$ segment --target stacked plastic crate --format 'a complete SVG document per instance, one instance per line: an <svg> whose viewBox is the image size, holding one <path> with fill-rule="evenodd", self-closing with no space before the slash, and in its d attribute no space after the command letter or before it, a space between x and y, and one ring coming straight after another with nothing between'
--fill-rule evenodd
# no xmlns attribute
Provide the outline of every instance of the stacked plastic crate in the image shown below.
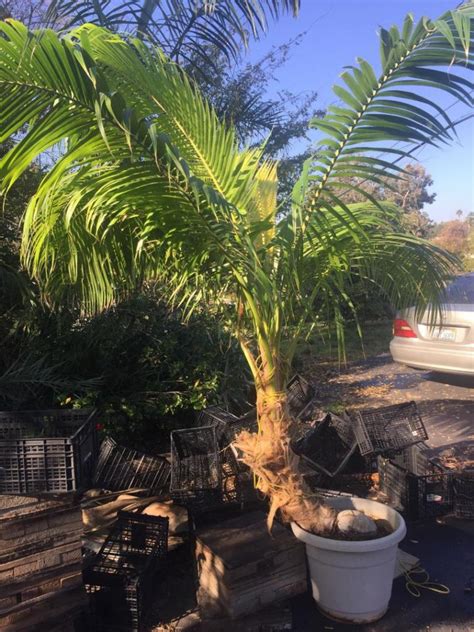
<svg viewBox="0 0 474 632"><path fill-rule="evenodd" d="M246 503L253 506L256 500L249 469L243 464L240 453L234 444L235 437L242 431L258 432L257 414L254 408L239 418L216 405L202 411L197 420L197 427L171 431L171 477L170 490L172 498L178 503L186 506L193 516L202 515L206 512L225 507L229 509ZM308 405L314 396L314 388L299 375L295 375L287 385L288 401L292 414L297 417Z"/></svg>
<svg viewBox="0 0 474 632"><path fill-rule="evenodd" d="M387 498L390 504L403 513L407 519L416 520L431 518L448 513L452 508L452 479L450 473L427 457L428 449L424 441L429 438L415 402L409 402L399 405L386 407L378 410L360 411L357 415L358 424L356 430L361 451L365 454L370 453L378 456L378 470L380 478L380 490Z"/></svg>
<svg viewBox="0 0 474 632"><path fill-rule="evenodd" d="M62 493L85 489L90 484L98 450L95 410L37 410L36 411L0 412L0 493L9 494L32 494L46 492Z"/></svg>
<svg viewBox="0 0 474 632"><path fill-rule="evenodd" d="M168 540L168 518L125 512L120 512L115 526L110 533L97 556L84 572L84 581L90 600L92 619L90 628L98 632L104 630L110 631L139 632L144 629L147 611L151 603L153 583L167 554Z"/></svg>

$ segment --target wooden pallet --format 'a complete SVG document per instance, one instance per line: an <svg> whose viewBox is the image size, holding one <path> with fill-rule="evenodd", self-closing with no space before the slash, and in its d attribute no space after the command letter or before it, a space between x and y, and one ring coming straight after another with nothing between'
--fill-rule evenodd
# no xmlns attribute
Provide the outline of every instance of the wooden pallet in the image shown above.
<svg viewBox="0 0 474 632"><path fill-rule="evenodd" d="M274 524L271 535L267 532L266 515L262 512L253 512L197 532L195 553L200 589L197 594L202 608L209 610L212 601L233 619L258 611L269 605L307 591L307 582L304 544L296 540L290 532L278 523Z"/></svg>
<svg viewBox="0 0 474 632"><path fill-rule="evenodd" d="M5 632L47 632L58 629L69 630L75 617L79 616L86 606L86 596L82 586L67 587L57 591L36 597L5 610L0 615L0 631Z"/></svg>
<svg viewBox="0 0 474 632"><path fill-rule="evenodd" d="M72 631L74 618L86 607L86 596L82 582L81 538L82 530L81 511L73 496L60 496L50 495L46 497L3 495L0 499L0 632L37 632Z"/></svg>

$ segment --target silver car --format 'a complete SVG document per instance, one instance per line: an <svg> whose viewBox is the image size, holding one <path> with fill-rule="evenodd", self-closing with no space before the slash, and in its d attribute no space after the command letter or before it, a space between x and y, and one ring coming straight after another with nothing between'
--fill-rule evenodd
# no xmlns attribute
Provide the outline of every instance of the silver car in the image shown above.
<svg viewBox="0 0 474 632"><path fill-rule="evenodd" d="M448 287L443 298L442 317L435 325L431 325L428 312L418 319L415 316L415 308L410 308L400 313L394 321L393 338L390 344L390 350L394 361L416 368L421 368L441 372L474 375L474 272L457 277Z"/></svg>

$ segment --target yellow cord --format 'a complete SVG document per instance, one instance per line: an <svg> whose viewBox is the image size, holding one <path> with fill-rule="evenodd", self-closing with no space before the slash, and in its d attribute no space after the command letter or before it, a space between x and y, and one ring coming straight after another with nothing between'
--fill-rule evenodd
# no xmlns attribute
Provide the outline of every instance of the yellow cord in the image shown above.
<svg viewBox="0 0 474 632"><path fill-rule="evenodd" d="M421 589L423 589L436 593L444 595L448 595L450 592L450 588L443 584L430 581L430 576L428 572L420 566L418 565L412 568L407 568L402 566L404 576L406 580L406 588L411 595L417 598L421 596Z"/></svg>

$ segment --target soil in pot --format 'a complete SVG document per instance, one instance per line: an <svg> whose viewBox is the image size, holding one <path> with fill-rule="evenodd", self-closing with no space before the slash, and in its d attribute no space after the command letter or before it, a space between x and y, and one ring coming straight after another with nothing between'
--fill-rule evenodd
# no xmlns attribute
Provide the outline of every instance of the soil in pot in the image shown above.
<svg viewBox="0 0 474 632"><path fill-rule="evenodd" d="M313 530L308 532L321 537L334 540L361 541L374 540L385 537L391 534L394 530L389 521L362 511L353 509L349 510L338 511L332 530L318 532Z"/></svg>

